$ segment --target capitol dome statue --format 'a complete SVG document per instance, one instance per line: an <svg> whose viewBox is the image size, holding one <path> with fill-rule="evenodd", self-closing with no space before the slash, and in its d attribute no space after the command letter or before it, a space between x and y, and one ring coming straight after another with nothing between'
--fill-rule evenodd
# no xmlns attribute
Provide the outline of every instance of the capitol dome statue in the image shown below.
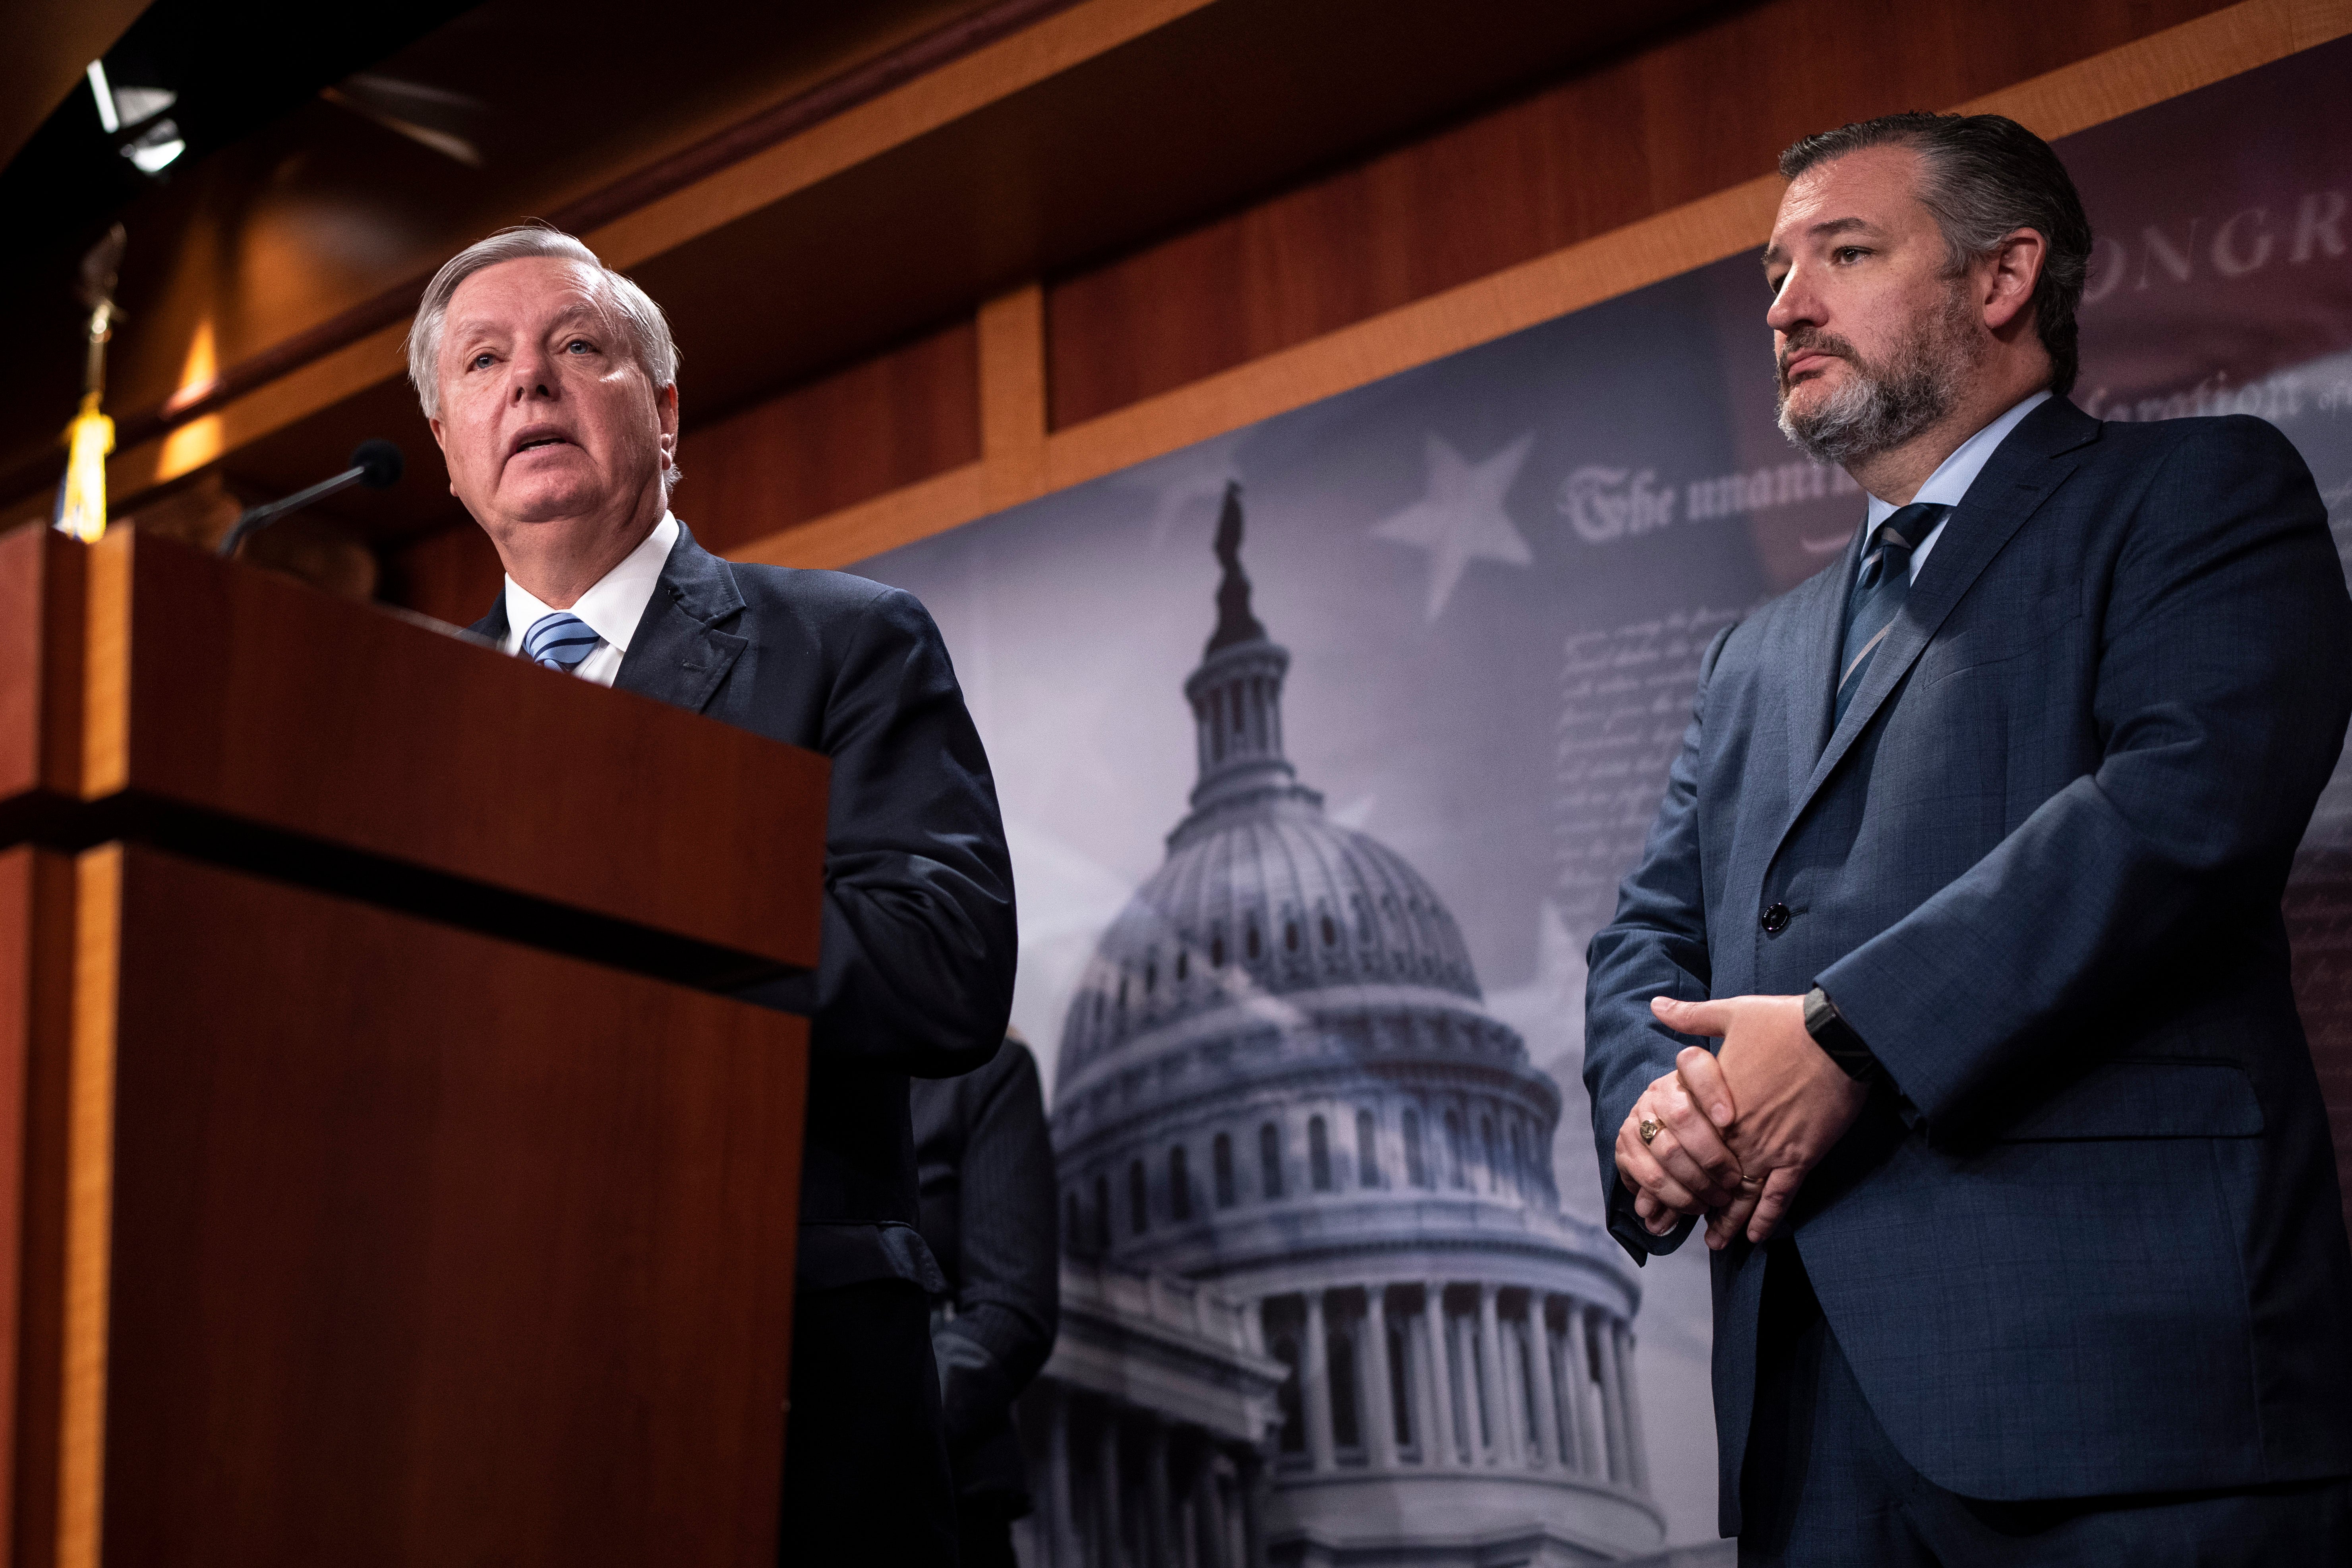
<svg viewBox="0 0 2352 1568"><path fill-rule="evenodd" d="M1648 1491L1629 1331L1639 1296L1631 1267L1601 1230L1560 1213L1550 1153L1561 1098L1512 1029L1487 1011L1459 926L1429 883L1393 849L1330 820L1284 755L1281 698L1290 656L1255 617L1239 557L1243 523L1237 486L1227 489L1215 546L1223 571L1215 631L1184 687L1198 731L1198 781L1166 859L1104 935L1066 1016L1052 1111L1067 1248L1084 1265L1192 1281L1255 1317L1253 1350L1278 1378L1250 1552L1276 1563L1442 1565L1611 1563L1657 1549L1664 1521Z"/></svg>

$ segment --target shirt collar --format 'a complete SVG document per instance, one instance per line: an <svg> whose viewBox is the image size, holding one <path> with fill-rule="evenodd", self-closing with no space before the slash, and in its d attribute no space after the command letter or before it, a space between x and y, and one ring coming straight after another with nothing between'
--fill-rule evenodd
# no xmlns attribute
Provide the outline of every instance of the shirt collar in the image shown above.
<svg viewBox="0 0 2352 1568"><path fill-rule="evenodd" d="M1993 452L2024 417L2053 395L2046 387L2019 402L1962 443L1933 472L1913 499L1913 504L1930 503L1958 508ZM1873 530L1899 509L1896 504L1870 495L1866 526Z"/></svg>
<svg viewBox="0 0 2352 1568"><path fill-rule="evenodd" d="M606 642L625 654L659 581L661 574L681 529L673 515L667 511L644 541L573 604L569 610ZM505 579L504 605L509 626L505 648L513 653L530 626L553 610L509 576Z"/></svg>

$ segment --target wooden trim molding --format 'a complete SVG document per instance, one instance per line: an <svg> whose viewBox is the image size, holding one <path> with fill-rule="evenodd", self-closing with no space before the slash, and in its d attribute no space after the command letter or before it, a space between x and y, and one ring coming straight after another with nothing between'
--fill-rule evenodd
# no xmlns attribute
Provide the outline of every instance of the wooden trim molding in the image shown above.
<svg viewBox="0 0 2352 1568"><path fill-rule="evenodd" d="M85 800L119 793L128 781L132 539L127 531L111 531L86 550L82 711L78 792Z"/></svg>
<svg viewBox="0 0 2352 1568"><path fill-rule="evenodd" d="M1045 437L1041 494L1066 489L1488 342L1756 247L1770 226L1782 182L1767 175ZM2246 0L2241 4L1958 106L1962 112L2004 112L2053 141L2352 33L2352 0ZM950 530L1002 508L995 489L949 475L796 525L738 549L743 558L798 566L835 567Z"/></svg>
<svg viewBox="0 0 2352 1568"><path fill-rule="evenodd" d="M1049 489L1045 298L1042 285L1034 281L982 304L977 315L979 393L985 503L992 511L1035 498Z"/></svg>
<svg viewBox="0 0 2352 1568"><path fill-rule="evenodd" d="M76 882L75 1000L69 1091L63 1367L58 1475L58 1568L96 1568L101 1558L116 1019L120 957L121 848L112 844L86 853L79 860Z"/></svg>

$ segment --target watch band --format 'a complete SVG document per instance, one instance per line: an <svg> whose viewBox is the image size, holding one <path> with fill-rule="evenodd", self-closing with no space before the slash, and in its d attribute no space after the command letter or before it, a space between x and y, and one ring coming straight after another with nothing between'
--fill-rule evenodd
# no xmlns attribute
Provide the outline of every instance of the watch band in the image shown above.
<svg viewBox="0 0 2352 1568"><path fill-rule="evenodd" d="M1879 1075L1880 1064L1858 1033L1845 1021L1825 992L1816 984L1804 997L1803 1016L1806 1029L1820 1047L1852 1079L1866 1083Z"/></svg>

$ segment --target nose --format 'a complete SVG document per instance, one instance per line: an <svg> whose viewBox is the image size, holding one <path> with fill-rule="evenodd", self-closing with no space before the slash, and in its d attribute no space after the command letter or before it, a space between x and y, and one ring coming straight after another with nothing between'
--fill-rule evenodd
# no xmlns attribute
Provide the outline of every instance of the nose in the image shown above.
<svg viewBox="0 0 2352 1568"><path fill-rule="evenodd" d="M1811 269L1800 263L1786 274L1767 314L1767 325L1776 332L1785 334L1799 325L1821 325L1820 300L1813 288Z"/></svg>
<svg viewBox="0 0 2352 1568"><path fill-rule="evenodd" d="M512 405L533 400L555 400L557 379L552 373L551 357L542 346L531 345L517 352L509 363L509 398Z"/></svg>

